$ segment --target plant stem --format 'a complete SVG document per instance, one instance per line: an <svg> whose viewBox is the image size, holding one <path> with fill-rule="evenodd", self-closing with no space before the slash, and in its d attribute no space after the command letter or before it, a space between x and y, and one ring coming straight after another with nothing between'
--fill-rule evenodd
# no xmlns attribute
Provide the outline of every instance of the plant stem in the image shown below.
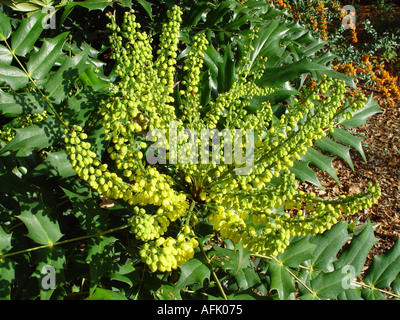
<svg viewBox="0 0 400 320"><path fill-rule="evenodd" d="M48 98L40 89L37 85L33 78L32 78L30 74L25 68L12 49L4 37L2 37L2 39L5 43L13 57L17 62L27 76L30 82L33 84L47 104L54 114L67 129L68 125L64 121L62 118L55 109L53 105L51 103Z"/></svg>
<svg viewBox="0 0 400 320"><path fill-rule="evenodd" d="M252 256L270 260L272 260L280 265L285 267L286 271L299 283L309 292L315 297L319 300L321 300L318 296L316 292L312 291L312 289L308 287L305 283L298 278L298 276L293 273L288 267L284 266L285 265L280 260L273 256L265 256L257 254L252 254Z"/></svg>
<svg viewBox="0 0 400 320"><path fill-rule="evenodd" d="M224 299L224 300L228 300L228 299L217 276L213 269L212 264L211 266L211 261L207 256L202 246L200 241L197 242L199 242L199 246L205 258L207 263L210 267L211 273L213 277L216 282L218 287L221 294Z"/></svg>
<svg viewBox="0 0 400 320"><path fill-rule="evenodd" d="M104 231L105 232L100 232L96 234L88 235L70 239L65 240L57 242L30 248L10 253L2 255L0 255L0 259L6 258L12 256L20 254L34 251L59 245L61 245L73 242L87 239L95 237L100 237L106 234L107 234L124 229L131 226L130 224L125 224L125 225Z"/></svg>
<svg viewBox="0 0 400 320"><path fill-rule="evenodd" d="M364 288L367 288L371 290L376 290L380 292L394 297L400 299L400 295L394 293L383 289L377 288L372 285L369 285L361 281L351 281L356 285L358 285Z"/></svg>

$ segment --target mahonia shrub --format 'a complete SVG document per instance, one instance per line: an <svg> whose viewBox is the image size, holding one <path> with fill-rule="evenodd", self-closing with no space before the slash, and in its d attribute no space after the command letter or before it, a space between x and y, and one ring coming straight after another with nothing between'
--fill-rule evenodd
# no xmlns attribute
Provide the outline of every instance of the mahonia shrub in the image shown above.
<svg viewBox="0 0 400 320"><path fill-rule="evenodd" d="M285 250L292 236L322 233L336 223L342 214L350 214L371 206L380 195L380 188L370 185L364 193L327 200L298 190L298 183L290 168L313 145L313 141L321 138L336 125L339 118L350 118L354 112L364 107L366 98L361 94L346 98L346 87L344 81L323 77L318 84L306 91L278 119L269 101L264 101L256 108L250 108L250 99L273 93L274 87L264 87L256 84L263 74L263 63L250 60L253 48L250 43L245 46L243 56L237 65L236 80L229 89L203 105L200 90L203 67L203 51L210 45L204 33L197 34L190 43L189 52L183 62L178 60L181 11L176 5L168 14L169 21L163 25L158 46L153 46L153 38L141 29L133 11L126 12L121 27L112 19L109 27L113 32L111 40L118 81L110 86L108 98L101 102L99 112L102 122L107 149L103 155L97 154L82 126L75 125L65 130L65 148L71 163L80 178L85 181L104 198L119 202L132 213L129 221L131 234L140 242L139 253L143 262L153 271L171 271L191 259L199 245L195 229L201 221L210 221L215 231L223 237L248 248L251 252L266 255L277 255ZM342 108L346 102L352 111L344 112ZM251 39L256 39L258 31L254 28Z"/></svg>

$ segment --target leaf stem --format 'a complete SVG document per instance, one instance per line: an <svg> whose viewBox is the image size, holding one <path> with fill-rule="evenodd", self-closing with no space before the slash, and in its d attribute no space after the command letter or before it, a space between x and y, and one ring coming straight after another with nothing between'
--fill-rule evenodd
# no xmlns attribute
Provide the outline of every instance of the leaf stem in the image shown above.
<svg viewBox="0 0 400 320"><path fill-rule="evenodd" d="M256 254L252 254L252 256L261 258L269 260L272 260L277 263L281 266L285 267L286 271L299 283L309 292L315 297L319 300L321 300L318 296L316 292L315 292L310 288L301 280L300 280L298 276L296 275L278 259L276 257L272 256L267 256Z"/></svg>
<svg viewBox="0 0 400 320"><path fill-rule="evenodd" d="M217 276L211 264L211 261L207 256L204 250L202 244L201 246L201 241L199 241L199 245L200 249L202 252L205 258L207 263L210 267L211 273L213 277L217 284L219 290L221 294L224 299L224 300L228 300L228 299Z"/></svg>
<svg viewBox="0 0 400 320"><path fill-rule="evenodd" d="M66 128L69 128L67 124L58 113L53 106L46 95L42 92L34 80L21 62L16 55L6 40L6 39L2 38L13 57L17 62L27 76L30 82L33 84L47 104L54 114Z"/></svg>
<svg viewBox="0 0 400 320"><path fill-rule="evenodd" d="M56 242L43 245L22 250L5 254L4 255L0 255L0 260L2 259L20 254L34 251L42 249L65 244L73 242L87 239L95 237L100 237L106 234L107 234L124 229L131 226L131 224L125 224L125 225L104 231L105 232L99 232L95 234L88 235Z"/></svg>

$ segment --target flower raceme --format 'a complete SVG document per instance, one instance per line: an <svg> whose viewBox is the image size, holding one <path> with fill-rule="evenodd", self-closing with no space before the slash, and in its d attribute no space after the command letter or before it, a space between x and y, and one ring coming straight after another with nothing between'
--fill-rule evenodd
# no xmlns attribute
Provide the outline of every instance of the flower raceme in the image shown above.
<svg viewBox="0 0 400 320"><path fill-rule="evenodd" d="M104 128L104 139L108 146L104 155L100 157L94 152L83 127L75 126L65 131L65 141L67 154L77 174L102 196L114 199L130 211L131 232L140 243L139 254L151 271L170 271L192 258L198 245L196 234L199 221L210 223L222 237L241 243L255 253L275 255L285 250L291 236L320 233L332 226L342 213L352 213L372 205L380 194L380 189L372 185L364 194L341 197L336 200L327 200L299 191L296 179L289 169L312 145L314 140L322 137L335 126L338 114L351 116L351 111L342 111L346 91L344 82L325 77L296 100L279 119L275 117L270 102L262 102L253 113L249 111L250 100L257 96L266 96L274 92L273 88L257 86L256 82L262 75L262 64L257 72L251 72L253 64L248 57L253 49L249 42L244 50L244 57L237 64L237 79L230 88L205 105L201 104L201 74L203 67L203 52L209 44L203 32L195 36L182 66L177 62L178 40L182 13L176 5L168 14L169 21L163 25L158 51L153 50L151 37L141 30L133 11L126 12L121 28L112 20L109 28L114 31L111 40L119 80L111 86L109 98L101 103L99 114ZM365 97L357 94L351 104L352 112L364 106ZM195 161L197 155L202 161Z"/></svg>

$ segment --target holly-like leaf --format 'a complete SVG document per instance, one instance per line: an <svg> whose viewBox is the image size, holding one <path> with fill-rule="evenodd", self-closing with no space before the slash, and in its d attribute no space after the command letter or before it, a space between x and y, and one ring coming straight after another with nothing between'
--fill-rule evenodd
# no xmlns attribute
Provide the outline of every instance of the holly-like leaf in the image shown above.
<svg viewBox="0 0 400 320"><path fill-rule="evenodd" d="M311 289L315 292L318 297L325 299L336 299L339 294L344 291L343 284L343 274L341 268L332 272L326 273L322 272L316 277L311 281Z"/></svg>
<svg viewBox="0 0 400 320"><path fill-rule="evenodd" d="M313 256L310 260L309 264L313 269L317 270L321 270L327 272L334 270L332 263L337 259L336 256L339 251L347 241L351 238L348 234L347 229L347 222L340 221L334 225L331 229L326 231L322 234L316 236L310 241L316 246L314 251Z"/></svg>
<svg viewBox="0 0 400 320"><path fill-rule="evenodd" d="M308 166L309 162L299 161L294 161L294 166L289 168L291 172L295 175L297 179L303 182L308 182L314 185L323 190L324 188L320 182L317 176L315 171L314 171Z"/></svg>
<svg viewBox="0 0 400 320"><path fill-rule="evenodd" d="M364 282L375 287L385 288L389 287L396 278L400 272L400 241L396 241L398 242L386 253L378 257L374 257L371 265L365 273Z"/></svg>
<svg viewBox="0 0 400 320"><path fill-rule="evenodd" d="M32 51L36 42L40 36L43 30L42 22L46 15L46 14L41 12L37 12L28 18L24 18L21 22L17 29L13 33L11 39L11 46L13 50L16 55L25 57L28 53Z"/></svg>
<svg viewBox="0 0 400 320"><path fill-rule="evenodd" d="M205 280L210 278L210 271L208 267L200 259L194 258L179 266L180 272L180 276L174 290L178 291L190 285L198 283L202 285Z"/></svg>
<svg viewBox="0 0 400 320"><path fill-rule="evenodd" d="M53 118L48 118L37 124L33 125L20 129L15 129L16 133L14 139L9 142L5 147L0 150L0 155L1 155L8 151L15 151L17 156L25 156L30 153L31 150L36 148L41 149L50 146L61 138L63 131L59 123Z"/></svg>
<svg viewBox="0 0 400 320"><path fill-rule="evenodd" d="M13 59L13 55L12 54L8 48L2 45L0 45L0 61L3 63L1 64L10 65Z"/></svg>
<svg viewBox="0 0 400 320"><path fill-rule="evenodd" d="M28 77L25 72L18 68L14 66L8 65L1 62L0 63L0 84L5 84L11 87L11 89L16 90L20 89L26 86L29 81Z"/></svg>
<svg viewBox="0 0 400 320"><path fill-rule="evenodd" d="M40 296L41 300L49 300L57 287L58 286L62 285L65 281L64 271L66 262L65 251L64 249L58 246L55 246L51 248L46 248L41 250L37 252L36 257L36 269L32 275L38 279L40 291ZM44 287L42 282L48 285L44 277L48 276L48 272L54 272L55 288L50 288ZM50 279L54 275L50 275Z"/></svg>
<svg viewBox="0 0 400 320"><path fill-rule="evenodd" d="M51 76L44 86L45 91L48 92L48 97L57 104L62 102L67 96L69 92L75 85L75 83L86 66L86 62L88 58L88 54L91 46L87 46L83 51L71 58L67 56L62 66L53 74Z"/></svg>
<svg viewBox="0 0 400 320"><path fill-rule="evenodd" d="M334 140L342 143L352 147L358 151L365 161L366 161L366 157L364 152L363 150L362 143L363 139L353 135L349 132L343 129L337 128L335 128L333 132L330 133Z"/></svg>
<svg viewBox="0 0 400 320"><path fill-rule="evenodd" d="M97 287L99 281L105 272L109 272L113 270L113 265L112 263L114 251L113 249L116 238L108 236L103 236L90 239L87 246L88 250L88 255L86 260L89 265L90 275L90 294L92 295L94 291Z"/></svg>
<svg viewBox="0 0 400 320"><path fill-rule="evenodd" d="M341 123L344 127L349 128L358 127L364 124L366 124L368 119L373 115L377 113L381 113L382 111L379 107L378 103L373 99L373 95L371 94L367 101L366 100L365 106L361 109L353 113L353 117L350 119L342 121Z"/></svg>
<svg viewBox="0 0 400 320"><path fill-rule="evenodd" d="M45 102L39 94L34 92L8 93L0 91L0 114L7 116L13 116L21 114L41 114L45 110L46 106Z"/></svg>
<svg viewBox="0 0 400 320"><path fill-rule="evenodd" d="M48 153L46 159L33 170L29 172L30 176L34 176L47 175L58 176L62 178L67 178L76 175L76 171L73 168L70 161L67 156L66 152L63 149L62 151L52 152Z"/></svg>
<svg viewBox="0 0 400 320"><path fill-rule="evenodd" d="M53 67L59 56L62 52L62 49L66 40L68 33L66 32L48 40L44 40L40 50L31 56L27 64L27 70L33 79L37 80L45 78Z"/></svg>
<svg viewBox="0 0 400 320"><path fill-rule="evenodd" d="M277 258L285 265L292 268L298 268L300 264L307 260L311 258L316 247L315 244L309 242L309 237L304 237L302 238L293 240L283 253L280 253Z"/></svg>
<svg viewBox="0 0 400 320"><path fill-rule="evenodd" d="M88 232L91 233L99 232L107 229L108 225L108 216L107 211L101 209L98 204L96 200L92 198L91 194L79 194L63 188L63 190L68 197L71 202L73 206L72 212L77 219L80 223L82 228Z"/></svg>
<svg viewBox="0 0 400 320"><path fill-rule="evenodd" d="M268 261L268 269L267 271L271 278L270 291L276 290L278 294L280 300L294 299L294 295L296 291L294 283L294 279L288 271L286 266L282 263L278 264L277 262L273 261Z"/></svg>
<svg viewBox="0 0 400 320"><path fill-rule="evenodd" d="M321 139L315 141L314 144L317 147L323 151L321 152L327 153L327 152L337 156L344 160L349 164L350 168L354 171L354 167L350 154L350 148L347 147L337 143L326 137L322 137Z"/></svg>
<svg viewBox="0 0 400 320"><path fill-rule="evenodd" d="M11 248L11 239L12 235L11 233L9 234L6 232L4 230L1 226L0 228L0 254L4 254L8 252Z"/></svg>
<svg viewBox="0 0 400 320"><path fill-rule="evenodd" d="M10 300L11 291L12 285L15 279L15 275L16 263L15 261L7 258L2 258L4 259L0 259L0 300Z"/></svg>
<svg viewBox="0 0 400 320"><path fill-rule="evenodd" d="M27 238L28 237L37 243L43 245L52 244L58 241L63 235L61 232L58 221L51 216L50 211L46 208L40 195L32 196L21 196L20 198L21 214L17 216L24 224L28 230Z"/></svg>
<svg viewBox="0 0 400 320"><path fill-rule="evenodd" d="M359 276L364 265L368 254L372 247L377 241L376 237L374 235L373 228L371 222L368 220L365 224L364 229L356 236L352 240L349 246L344 248L338 259L334 264L335 268L337 269L346 265L350 265L354 268L355 276Z"/></svg>
<svg viewBox="0 0 400 320"><path fill-rule="evenodd" d="M9 17L7 17L1 10L0 12L0 40L5 41L11 34L12 28L11 30L11 25Z"/></svg>
<svg viewBox="0 0 400 320"><path fill-rule="evenodd" d="M107 289L100 288L96 288L96 289L92 295L87 299L90 300L128 300L126 296L119 292L117 292Z"/></svg>
<svg viewBox="0 0 400 320"><path fill-rule="evenodd" d="M340 183L334 168L332 164L333 159L320 153L316 150L312 147L308 148L307 152L303 157L302 155L302 160L311 164L326 172L339 183Z"/></svg>

